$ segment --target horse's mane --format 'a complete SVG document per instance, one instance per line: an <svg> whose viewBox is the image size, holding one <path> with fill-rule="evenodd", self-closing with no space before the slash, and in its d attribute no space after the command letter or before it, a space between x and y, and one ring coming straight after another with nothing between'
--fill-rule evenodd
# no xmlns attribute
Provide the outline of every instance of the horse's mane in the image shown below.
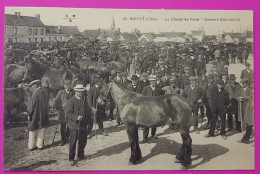
<svg viewBox="0 0 260 174"><path fill-rule="evenodd" d="M114 80L113 82L116 83L117 86L125 92L126 92L132 95L137 95L138 93L132 91L126 86L122 84L117 81Z"/></svg>

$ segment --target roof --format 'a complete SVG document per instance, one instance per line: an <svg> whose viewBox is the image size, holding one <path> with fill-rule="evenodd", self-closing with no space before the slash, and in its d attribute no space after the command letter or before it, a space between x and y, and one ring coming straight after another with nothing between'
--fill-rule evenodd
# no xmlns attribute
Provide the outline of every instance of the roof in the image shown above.
<svg viewBox="0 0 260 174"><path fill-rule="evenodd" d="M45 26L40 19L36 18L38 17L23 16L17 17L19 16L9 14L5 14L5 25L23 26L36 27L45 27Z"/></svg>
<svg viewBox="0 0 260 174"><path fill-rule="evenodd" d="M253 38L253 31L246 31L246 37L249 38Z"/></svg>
<svg viewBox="0 0 260 174"><path fill-rule="evenodd" d="M60 26L60 32L61 34L65 34L67 36L71 36L75 34L80 34L80 33L77 26Z"/></svg>
<svg viewBox="0 0 260 174"><path fill-rule="evenodd" d="M199 31L195 30L192 30L191 33L192 36L200 36L204 34L204 31L202 30L197 30Z"/></svg>
<svg viewBox="0 0 260 174"><path fill-rule="evenodd" d="M81 33L84 37L91 38L98 38L101 34L100 30L85 30Z"/></svg>
<svg viewBox="0 0 260 174"><path fill-rule="evenodd" d="M147 41L153 41L154 38L152 34L148 33L144 34L138 39L140 39L145 37L149 40Z"/></svg>
<svg viewBox="0 0 260 174"><path fill-rule="evenodd" d="M138 41L138 37L134 34L130 33L124 33L122 34L121 34L126 41Z"/></svg>
<svg viewBox="0 0 260 174"><path fill-rule="evenodd" d="M180 37L184 37L186 34L186 32L177 32L171 31L173 32L160 32L160 34L164 35L166 37L175 37L179 36Z"/></svg>
<svg viewBox="0 0 260 174"><path fill-rule="evenodd" d="M245 35L247 34L244 33L224 33L226 36L227 34L233 38L247 37Z"/></svg>
<svg viewBox="0 0 260 174"><path fill-rule="evenodd" d="M211 35L206 35L205 37L204 35L203 41L207 42L212 41L217 41L217 36Z"/></svg>
<svg viewBox="0 0 260 174"><path fill-rule="evenodd" d="M60 32L58 26L54 26L46 25L46 33L51 34L59 34Z"/></svg>

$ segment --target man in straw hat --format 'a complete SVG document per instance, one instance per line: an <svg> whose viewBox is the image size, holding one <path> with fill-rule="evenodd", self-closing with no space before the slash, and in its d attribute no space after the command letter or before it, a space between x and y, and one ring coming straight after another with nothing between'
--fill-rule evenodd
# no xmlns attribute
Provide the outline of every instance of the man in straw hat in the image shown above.
<svg viewBox="0 0 260 174"><path fill-rule="evenodd" d="M241 122L238 121L238 102L239 92L241 88L241 86L240 84L236 82L236 79L235 74L230 74L229 78L229 82L226 84L225 88L229 94L230 102L229 106L228 107L228 131L232 131L233 127L233 115L235 115L236 129L237 131L241 132Z"/></svg>
<svg viewBox="0 0 260 174"><path fill-rule="evenodd" d="M44 130L47 126L49 122L48 114L49 108L49 98L45 91L40 85L41 81L39 80L33 80L29 85L31 89L33 92L32 96L29 101L27 108L28 114L28 121L29 119L28 128L29 132L28 149L32 151L33 150L37 149L42 150L44 145ZM35 148L34 139L37 133L38 133L36 146Z"/></svg>
<svg viewBox="0 0 260 174"><path fill-rule="evenodd" d="M156 85L156 77L154 76L150 76L149 81L150 81L150 85L146 87L145 86L143 90L142 91L142 95L147 96L159 96L160 94L160 92ZM145 127L143 130L143 143L147 143L149 131L149 127ZM158 138L157 135L155 135L157 127L153 127L151 133L152 138L156 139Z"/></svg>
<svg viewBox="0 0 260 174"><path fill-rule="evenodd" d="M65 145L68 139L69 135L69 131L67 127L67 123L68 121L66 117L65 116L64 108L68 101L73 95L73 92L71 88L71 80L64 80L64 89L60 90L56 96L54 100L54 102L53 106L58 112L58 117L61 125L60 129L61 137L61 141L60 146L61 146Z"/></svg>
<svg viewBox="0 0 260 174"><path fill-rule="evenodd" d="M74 88L75 94L72 98L69 99L65 107L65 112L66 116L68 119L68 126L70 130L70 135L69 156L69 161L71 166L74 166L76 162L74 158L76 153L78 154L77 159L85 159L84 150L87 143L88 127L92 122L91 114L91 110L88 104L87 100L85 96L85 92L86 88L85 88L84 84L79 82ZM78 152L76 152L76 146L78 140Z"/></svg>

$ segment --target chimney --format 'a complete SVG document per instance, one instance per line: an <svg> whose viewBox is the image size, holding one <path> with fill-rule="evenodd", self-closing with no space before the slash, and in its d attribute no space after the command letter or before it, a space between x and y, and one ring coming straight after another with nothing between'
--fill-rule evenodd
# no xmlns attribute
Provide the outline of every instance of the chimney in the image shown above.
<svg viewBox="0 0 260 174"><path fill-rule="evenodd" d="M35 17L39 19L40 21L40 14L35 14Z"/></svg>
<svg viewBox="0 0 260 174"><path fill-rule="evenodd" d="M21 15L21 13L19 12L15 12L15 15L18 17L22 16Z"/></svg>

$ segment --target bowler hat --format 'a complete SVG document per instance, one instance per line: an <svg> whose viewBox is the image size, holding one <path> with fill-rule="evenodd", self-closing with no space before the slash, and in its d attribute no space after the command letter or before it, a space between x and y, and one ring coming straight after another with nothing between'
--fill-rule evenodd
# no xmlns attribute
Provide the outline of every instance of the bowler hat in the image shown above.
<svg viewBox="0 0 260 174"><path fill-rule="evenodd" d="M131 80L138 80L138 76L136 75L132 75Z"/></svg>
<svg viewBox="0 0 260 174"><path fill-rule="evenodd" d="M224 81L222 79L218 79L217 82L217 84L222 85L224 84Z"/></svg>
<svg viewBox="0 0 260 174"><path fill-rule="evenodd" d="M235 74L230 74L229 80L230 79L231 80L235 80L236 79Z"/></svg>
<svg viewBox="0 0 260 174"><path fill-rule="evenodd" d="M248 79L246 78L242 78L244 79L241 79L240 83L248 82Z"/></svg>

